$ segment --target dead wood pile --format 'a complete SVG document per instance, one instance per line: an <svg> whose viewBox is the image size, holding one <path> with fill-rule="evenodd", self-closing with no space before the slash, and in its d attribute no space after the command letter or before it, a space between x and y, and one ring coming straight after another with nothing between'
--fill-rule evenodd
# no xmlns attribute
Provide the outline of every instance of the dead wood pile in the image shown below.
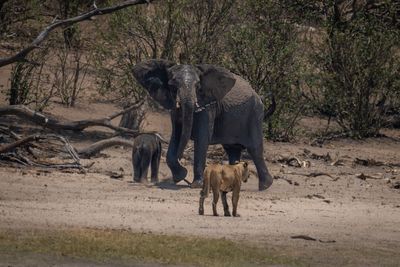
<svg viewBox="0 0 400 267"><path fill-rule="evenodd" d="M12 131L8 125L0 126L0 164L4 166L9 165L18 165L60 169L71 168L81 169L85 168L80 164L80 158L89 158L110 147L117 146L132 147L133 143L132 138L144 133L158 134L154 132L141 132L113 125L110 121L142 105L143 99L129 107L104 118L90 120L70 121L63 121L32 110L26 106L20 105L0 107L0 117L5 116L15 116L23 120L57 132L57 134L53 133L39 133L26 136L22 136ZM63 134L68 131L80 132L91 126L102 126L114 130L116 135L122 135L101 140L81 149L74 148ZM161 140L166 141L160 136Z"/></svg>

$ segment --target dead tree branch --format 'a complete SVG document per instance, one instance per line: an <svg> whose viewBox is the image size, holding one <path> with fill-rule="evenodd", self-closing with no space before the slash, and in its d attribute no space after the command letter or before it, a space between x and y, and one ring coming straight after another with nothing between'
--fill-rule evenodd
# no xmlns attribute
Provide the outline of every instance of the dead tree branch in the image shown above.
<svg viewBox="0 0 400 267"><path fill-rule="evenodd" d="M108 128L113 130L117 132L128 134L135 136L139 135L145 132L141 132L122 127L116 126L111 123L111 120L135 108L137 108L142 104L143 100L142 100L121 111L115 113L107 117L98 119L67 122L60 121L33 110L23 105L13 105L4 107L0 107L0 116L10 115L14 115L23 119L53 130L63 130L82 131L89 127L96 126L100 126ZM154 134L156 132L146 132Z"/></svg>
<svg viewBox="0 0 400 267"><path fill-rule="evenodd" d="M307 168L310 167L311 163L308 161L303 161L296 157L291 157L293 156L287 157L283 156L279 156L276 160L277 162L285 164L289 166L300 168L301 167Z"/></svg>
<svg viewBox="0 0 400 267"><path fill-rule="evenodd" d="M392 162L386 162L378 161L373 159L369 159L355 158L354 163L354 164L359 165L370 167L371 166L382 166L393 167L400 167L400 163Z"/></svg>
<svg viewBox="0 0 400 267"><path fill-rule="evenodd" d="M12 143L0 146L0 154L2 153L6 153L11 151L17 147L22 146L33 141L38 141L41 139L43 139L44 138L38 135L31 135L24 138L18 140Z"/></svg>
<svg viewBox="0 0 400 267"><path fill-rule="evenodd" d="M24 60L27 55L33 50L39 47L39 44L44 41L51 32L57 28L62 27L67 27L79 22L90 19L94 16L105 15L125 8L131 6L148 3L152 2L154 0L128 0L114 6L103 8L98 8L96 7L92 10L86 13L78 15L78 16L63 20L56 20L44 28L42 32L34 39L30 45L24 48L20 51L14 55L4 58L0 58L0 67L6 66L15 62Z"/></svg>
<svg viewBox="0 0 400 267"><path fill-rule="evenodd" d="M308 177L307 179L306 177L306 181L312 178L320 176L326 176L330 177L332 181L336 181L340 178L339 177L335 177L328 173L324 172L313 172L307 173L289 172L285 172L285 174L294 175L296 175Z"/></svg>
<svg viewBox="0 0 400 267"><path fill-rule="evenodd" d="M0 160L6 161L13 162L26 166L32 166L48 168L56 168L60 169L71 168L75 168L82 169L79 156L74 147L70 144L68 140L62 136L57 135L53 134L49 134L45 135L31 135L24 138L18 138L18 140L12 143L4 145L0 147ZM64 152L70 155L73 161L68 163L59 163L38 162L36 156L32 154L35 159L31 159L24 154L23 150L19 150L18 148L28 145L33 146L32 142L39 142L43 140L47 140L46 145L38 154L43 154L43 151L46 151L50 140L56 140L63 144L64 148Z"/></svg>
<svg viewBox="0 0 400 267"><path fill-rule="evenodd" d="M7 135L16 140L19 140L20 138L17 134L12 131L7 127L3 126L0 126L0 133L3 134Z"/></svg>
<svg viewBox="0 0 400 267"><path fill-rule="evenodd" d="M103 150L109 147L114 146L121 145L131 147L133 146L133 142L129 140L118 137L112 137L114 138L105 139L92 144L89 146L83 149L78 149L78 154L83 158L89 158L93 156Z"/></svg>

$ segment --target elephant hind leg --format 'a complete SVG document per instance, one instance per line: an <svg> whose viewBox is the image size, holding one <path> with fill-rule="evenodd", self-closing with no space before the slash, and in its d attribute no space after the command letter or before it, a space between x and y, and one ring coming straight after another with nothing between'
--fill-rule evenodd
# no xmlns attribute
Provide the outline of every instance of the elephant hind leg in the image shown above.
<svg viewBox="0 0 400 267"><path fill-rule="evenodd" d="M227 154L229 159L229 164L232 165L236 163L234 162L240 161L242 150L245 148L241 145L223 145L223 147Z"/></svg>
<svg viewBox="0 0 400 267"><path fill-rule="evenodd" d="M267 189L272 185L273 181L273 179L269 172L264 160L263 155L263 148L261 145L260 147L254 148L247 148L247 150L251 156L256 167L259 179L259 190L262 191Z"/></svg>
<svg viewBox="0 0 400 267"><path fill-rule="evenodd" d="M141 182L143 182L147 180L147 176L148 170L150 163L151 159L150 154L148 151L143 151L141 157L141 174L140 178Z"/></svg>
<svg viewBox="0 0 400 267"><path fill-rule="evenodd" d="M140 157L139 153L135 152L134 152L132 156L133 173L133 180L136 182L140 182L141 172L142 172L141 165Z"/></svg>
<svg viewBox="0 0 400 267"><path fill-rule="evenodd" d="M160 150L153 154L151 161L151 182L155 182L154 183L158 182L158 177L159 167L161 155L161 148Z"/></svg>

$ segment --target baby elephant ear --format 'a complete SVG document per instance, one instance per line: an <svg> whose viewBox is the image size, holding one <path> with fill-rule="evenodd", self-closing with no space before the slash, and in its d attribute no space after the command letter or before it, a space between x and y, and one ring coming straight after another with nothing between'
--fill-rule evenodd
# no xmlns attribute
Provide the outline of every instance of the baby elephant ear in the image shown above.
<svg viewBox="0 0 400 267"><path fill-rule="evenodd" d="M157 60L153 59L151 60L143 61L134 66L132 70L133 75L140 84L149 92L150 96L163 106L165 108L170 109L174 106L173 99L171 99L168 87L168 76L167 69L176 64L166 60Z"/></svg>
<svg viewBox="0 0 400 267"><path fill-rule="evenodd" d="M218 100L221 100L233 87L236 81L232 73L224 68L213 65L203 64L197 66L200 71L200 78L201 86L205 94L209 97L213 97Z"/></svg>

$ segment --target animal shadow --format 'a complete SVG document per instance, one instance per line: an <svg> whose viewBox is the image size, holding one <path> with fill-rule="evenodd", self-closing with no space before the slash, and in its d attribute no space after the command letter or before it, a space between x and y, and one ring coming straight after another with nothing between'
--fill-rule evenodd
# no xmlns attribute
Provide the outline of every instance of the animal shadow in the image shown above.
<svg viewBox="0 0 400 267"><path fill-rule="evenodd" d="M171 177L167 179L165 179L154 184L154 186L156 186L161 189L172 190L179 190L187 188L190 188L190 186L183 181L178 184L175 184Z"/></svg>

